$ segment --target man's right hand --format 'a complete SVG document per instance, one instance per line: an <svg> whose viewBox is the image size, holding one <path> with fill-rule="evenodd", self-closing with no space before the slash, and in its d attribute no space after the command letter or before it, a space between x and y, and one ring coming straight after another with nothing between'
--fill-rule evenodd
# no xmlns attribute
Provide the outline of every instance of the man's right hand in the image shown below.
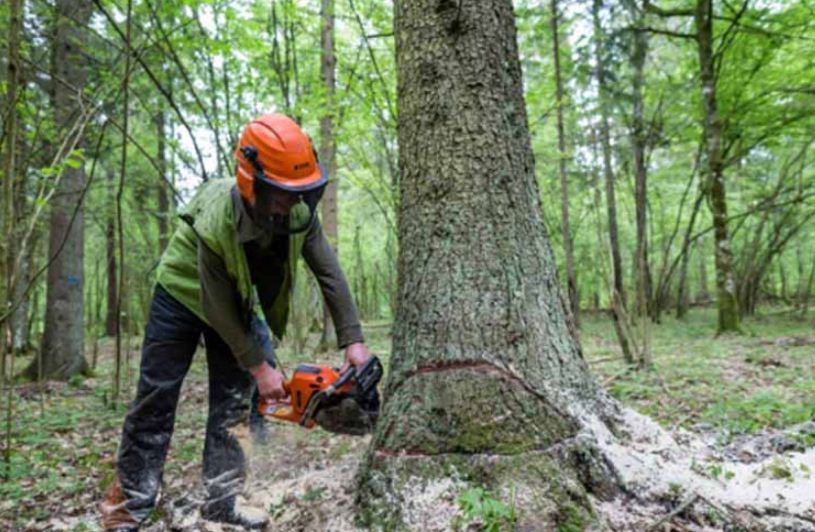
<svg viewBox="0 0 815 532"><path fill-rule="evenodd" d="M258 388L258 392L261 399L283 399L288 395L284 388L284 377L280 371L272 367L265 361L259 365L248 369L257 383Z"/></svg>

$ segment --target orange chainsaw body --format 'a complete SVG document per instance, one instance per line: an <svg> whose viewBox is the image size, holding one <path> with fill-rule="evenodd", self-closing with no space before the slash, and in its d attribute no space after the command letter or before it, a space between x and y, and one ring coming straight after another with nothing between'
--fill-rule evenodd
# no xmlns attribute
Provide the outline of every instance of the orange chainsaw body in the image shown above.
<svg viewBox="0 0 815 532"><path fill-rule="evenodd" d="M333 368L327 366L306 364L301 364L294 372L291 379L284 383L284 388L289 395L288 399L280 400L260 400L258 406L260 414L270 418L301 424L302 420L310 401L315 394L332 386L340 377L340 373ZM353 390L354 383L349 381L342 384L334 393L347 393ZM316 423L315 419L310 419L303 425L307 428L312 428Z"/></svg>

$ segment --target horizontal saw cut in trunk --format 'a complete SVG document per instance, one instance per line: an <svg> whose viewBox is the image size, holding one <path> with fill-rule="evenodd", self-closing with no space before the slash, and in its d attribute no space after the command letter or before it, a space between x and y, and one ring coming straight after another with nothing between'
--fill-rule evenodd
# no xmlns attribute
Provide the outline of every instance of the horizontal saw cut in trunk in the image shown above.
<svg viewBox="0 0 815 532"><path fill-rule="evenodd" d="M358 506L367 525L389 529L424 527L417 510L432 492L458 493L470 486L485 487L508 501L512 496L520 510L517 524L550 528L566 522L587 522L593 517L588 495L613 496L617 490L615 475L584 429L590 424L605 426L618 409L591 378L570 324L556 274L555 263L543 223L523 96L512 3L505 0L473 3L436 1L396 2L395 28L398 72L400 171L399 254L399 291L390 370L385 389L386 403L359 479ZM446 503L426 500L442 516Z"/></svg>
<svg viewBox="0 0 815 532"><path fill-rule="evenodd" d="M808 487L762 477L775 456L747 464L727 459L720 463L733 473L726 490L719 479L697 472L717 449L685 432L676 439L653 421L619 405L605 393L590 374L571 324L542 217L526 115L512 3L508 0L463 1L415 0L394 3L399 115L398 129L400 177L398 291L390 366L384 390L384 404L357 479L355 505L361 524L376 530L446 530L469 527L462 505L477 495L506 505L502 522L490 523L501 530L646 530L666 515L666 501L684 489L690 498L683 510L686 515L705 516L713 506L735 530L815 530ZM815 468L815 449L795 458L804 471Z"/></svg>

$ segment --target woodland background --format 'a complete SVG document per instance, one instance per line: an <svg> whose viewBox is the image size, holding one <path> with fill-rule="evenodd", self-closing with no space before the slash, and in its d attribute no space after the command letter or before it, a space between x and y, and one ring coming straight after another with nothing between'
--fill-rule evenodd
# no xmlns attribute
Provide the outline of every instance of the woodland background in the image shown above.
<svg viewBox="0 0 815 532"><path fill-rule="evenodd" d="M397 291L399 176L396 135L398 117L391 2L359 0L241 2L153 0L10 0L2 5L2 252L3 500L0 515L9 527L44 526L56 514L76 517L64 526L87 527L89 506L107 477L121 417L137 377L138 348L153 287L154 268L177 222L175 214L203 180L234 177L234 144L244 123L269 109L293 115L311 135L334 180L324 201L323 224L336 246L371 344L386 360ZM544 219L557 261L560 281L591 365L612 393L670 425L710 432L724 439L804 422L815 415L811 298L815 282L815 62L815 5L810 1L677 1L658 6L631 0L540 2L515 2L526 103ZM283 357L288 360L325 359L330 334L314 282L300 282ZM197 462L198 442L174 447L178 481ZM311 452L346 454L359 444L312 435ZM178 430L193 430L201 415L191 408ZM320 499L319 491L298 493L299 500ZM694 23L709 13L710 25Z"/></svg>

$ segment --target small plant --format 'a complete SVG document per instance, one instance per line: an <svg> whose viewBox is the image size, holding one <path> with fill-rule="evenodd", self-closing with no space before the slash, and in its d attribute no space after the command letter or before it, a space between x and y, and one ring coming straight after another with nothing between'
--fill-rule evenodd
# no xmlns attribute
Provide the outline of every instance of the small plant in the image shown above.
<svg viewBox="0 0 815 532"><path fill-rule="evenodd" d="M791 435L792 439L802 447L805 449L807 449L811 447L815 447L815 431L809 430L802 431Z"/></svg>
<svg viewBox="0 0 815 532"><path fill-rule="evenodd" d="M514 498L509 505L499 500L482 488L478 487L465 490L458 498L459 508L466 520L472 523L478 523L482 526L481 530L488 532L497 532L512 529L517 519L515 511Z"/></svg>
<svg viewBox="0 0 815 532"><path fill-rule="evenodd" d="M280 502L270 504L267 511L270 517L275 520L282 516L286 508L287 504L285 498L282 498Z"/></svg>
<svg viewBox="0 0 815 532"><path fill-rule="evenodd" d="M683 496L685 492L685 488L681 483L670 482L668 485L668 494L671 499L675 501L679 501Z"/></svg>
<svg viewBox="0 0 815 532"><path fill-rule="evenodd" d="M707 476L713 479L718 479L722 475L723 471L723 466L720 464L712 464L707 467Z"/></svg>
<svg viewBox="0 0 815 532"><path fill-rule="evenodd" d="M734 471L729 471L724 468L722 464L716 463L705 465L699 463L693 460L690 467L692 471L698 474L715 480L719 480L722 478L726 481L732 480L735 476Z"/></svg>
<svg viewBox="0 0 815 532"><path fill-rule="evenodd" d="M306 502L315 502L321 500L325 489L324 487L309 487L303 495L302 500Z"/></svg>
<svg viewBox="0 0 815 532"><path fill-rule="evenodd" d="M75 374L70 377L68 381L68 385L72 388L79 388L83 385L84 377L80 374Z"/></svg>
<svg viewBox="0 0 815 532"><path fill-rule="evenodd" d="M778 457L762 469L761 473L777 480L781 480L792 481L793 473L788 463Z"/></svg>

